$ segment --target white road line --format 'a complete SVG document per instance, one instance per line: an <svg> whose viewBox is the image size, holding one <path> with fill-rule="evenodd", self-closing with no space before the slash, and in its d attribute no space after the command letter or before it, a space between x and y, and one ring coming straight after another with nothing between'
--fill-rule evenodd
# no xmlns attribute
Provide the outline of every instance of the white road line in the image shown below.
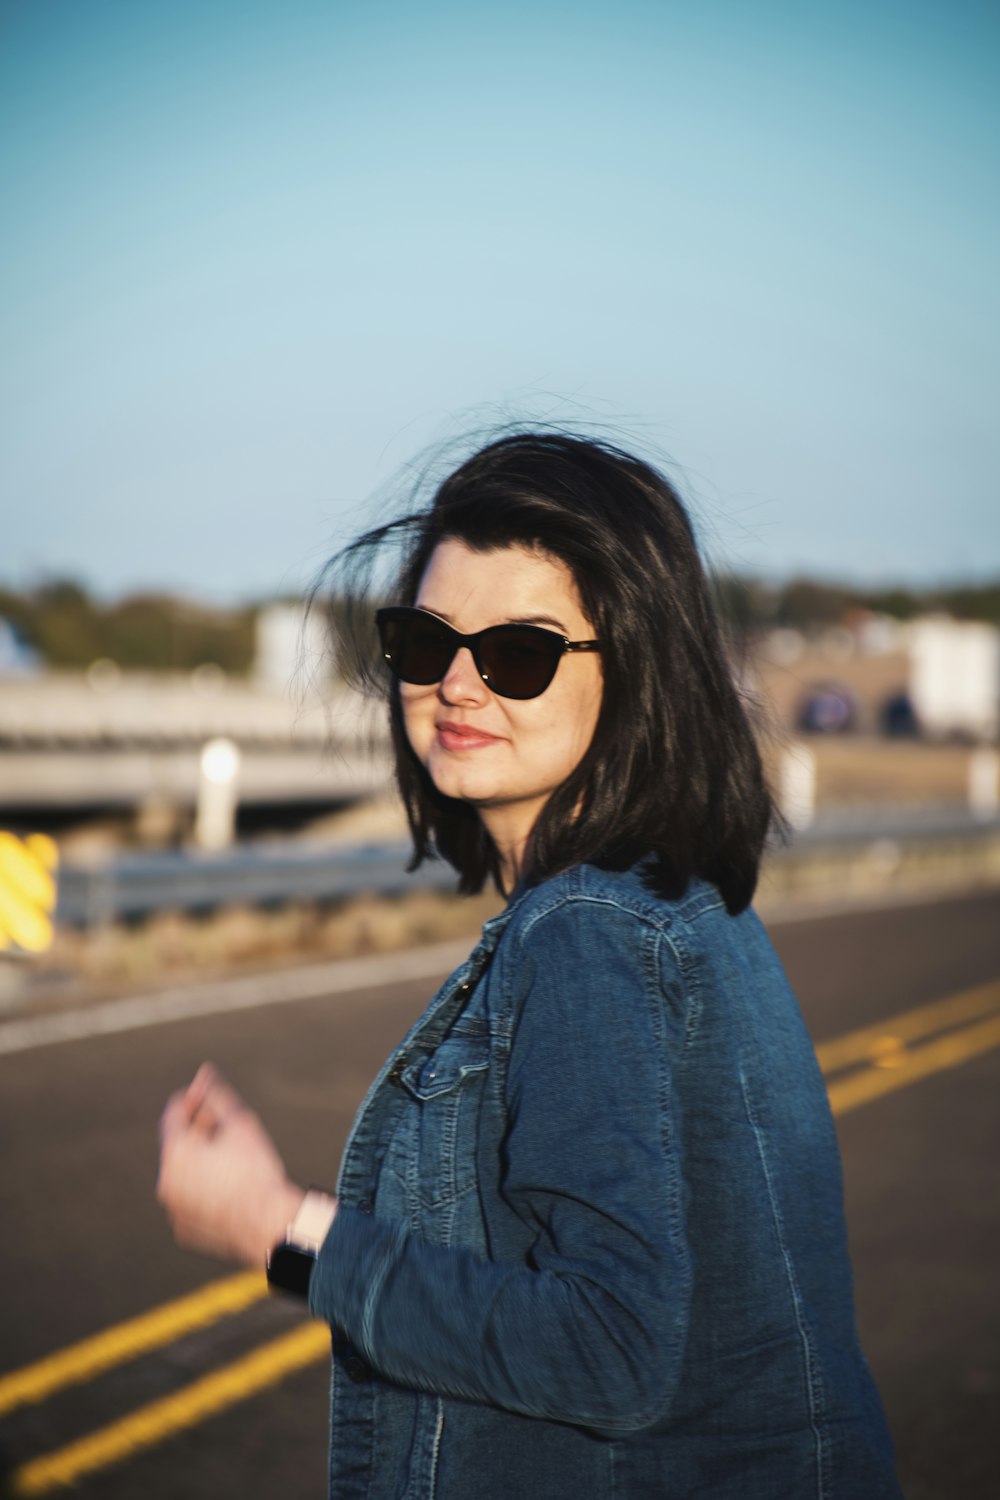
<svg viewBox="0 0 1000 1500"><path fill-rule="evenodd" d="M392 953L376 954L276 972L175 987L147 995L0 1023L0 1054L11 1054L61 1042L113 1034L195 1017L203 1017L421 979L447 975L467 957L476 943L474 934L466 938Z"/></svg>

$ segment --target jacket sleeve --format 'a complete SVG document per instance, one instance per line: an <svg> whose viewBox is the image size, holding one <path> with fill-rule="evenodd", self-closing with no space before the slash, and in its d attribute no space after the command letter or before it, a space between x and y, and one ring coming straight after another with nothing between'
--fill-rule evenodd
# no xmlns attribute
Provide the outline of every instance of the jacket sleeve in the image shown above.
<svg viewBox="0 0 1000 1500"><path fill-rule="evenodd" d="M527 1228L531 1252L521 1264L486 1261L467 1251L427 1244L404 1227L345 1206L339 1211L313 1273L311 1311L342 1328L378 1372L406 1386L490 1403L519 1413L614 1431L642 1428L663 1415L674 1389L687 1329L690 1281L671 1071L672 1029L682 1033L683 999L675 965L673 1004L660 979L661 931L611 903L579 900L564 902L535 920L515 957L516 1019L506 1083L508 1118L501 1196Z"/></svg>

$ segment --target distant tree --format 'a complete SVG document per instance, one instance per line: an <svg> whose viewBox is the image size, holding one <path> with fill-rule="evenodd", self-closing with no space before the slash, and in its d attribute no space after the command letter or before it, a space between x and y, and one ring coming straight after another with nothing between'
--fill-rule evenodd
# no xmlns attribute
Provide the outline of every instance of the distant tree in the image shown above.
<svg viewBox="0 0 1000 1500"><path fill-rule="evenodd" d="M97 607L84 587L73 579L55 578L43 581L28 598L31 618L28 630L43 658L52 665L82 668L102 654Z"/></svg>
<svg viewBox="0 0 1000 1500"><path fill-rule="evenodd" d="M952 588L942 591L938 596L942 608L959 618L986 622L1000 625L1000 579L996 583Z"/></svg>
<svg viewBox="0 0 1000 1500"><path fill-rule="evenodd" d="M39 609L75 609L83 612L93 608L92 602L86 588L76 580L57 577L43 581L34 591L34 601Z"/></svg>
<svg viewBox="0 0 1000 1500"><path fill-rule="evenodd" d="M198 605L166 595L135 595L110 605L95 601L81 585L69 579L47 580L28 593L0 589L0 614L13 621L34 644L49 666L82 669L99 657L108 657L127 669L187 671L203 663L214 663L228 673L242 675L252 667L255 649L255 609L251 606L228 610Z"/></svg>
<svg viewBox="0 0 1000 1500"><path fill-rule="evenodd" d="M29 634L33 617L33 610L30 603L25 596L15 591L0 587L0 617L10 620L24 632Z"/></svg>
<svg viewBox="0 0 1000 1500"><path fill-rule="evenodd" d="M867 592L863 596L864 604L874 612L890 616L899 620L908 620L925 611L927 606L920 596L907 588L895 587L884 591Z"/></svg>
<svg viewBox="0 0 1000 1500"><path fill-rule="evenodd" d="M857 593L842 585L822 583L798 577L781 588L777 604L775 623L807 631L811 628L826 628L840 623L847 612L861 602Z"/></svg>
<svg viewBox="0 0 1000 1500"><path fill-rule="evenodd" d="M774 621L776 597L772 587L758 579L730 574L720 574L713 577L713 589L720 616L731 632L738 635L752 634Z"/></svg>
<svg viewBox="0 0 1000 1500"><path fill-rule="evenodd" d="M244 674L251 668L254 655L254 609L222 610L196 605L166 596L136 595L123 600L107 611L104 621L105 654L119 662L123 667L188 671L201 664L211 662L230 674Z"/></svg>

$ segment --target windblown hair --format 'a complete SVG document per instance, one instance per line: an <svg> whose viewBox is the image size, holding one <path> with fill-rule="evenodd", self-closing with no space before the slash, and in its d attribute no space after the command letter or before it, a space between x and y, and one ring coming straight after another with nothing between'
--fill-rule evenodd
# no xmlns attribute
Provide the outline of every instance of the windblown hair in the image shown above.
<svg viewBox="0 0 1000 1500"><path fill-rule="evenodd" d="M734 915L751 902L773 809L747 712L735 685L687 512L670 483L649 464L603 441L543 430L502 436L467 459L439 485L428 507L360 536L338 559L355 578L392 544L403 544L392 598L411 606L432 553L441 540L452 537L481 552L518 544L540 550L569 566L595 635L602 642L603 700L592 743L578 766L551 796L533 828L523 878L533 884L580 862L619 870L648 855L647 880L665 898L680 897L693 875L713 882ZM477 892L490 877L500 886L497 852L475 808L440 794L410 749L403 722L398 685L380 666L366 619L371 602L356 590L340 613L341 644L353 648L355 679L388 695L396 771L413 839L413 868L437 853L458 870L460 891Z"/></svg>

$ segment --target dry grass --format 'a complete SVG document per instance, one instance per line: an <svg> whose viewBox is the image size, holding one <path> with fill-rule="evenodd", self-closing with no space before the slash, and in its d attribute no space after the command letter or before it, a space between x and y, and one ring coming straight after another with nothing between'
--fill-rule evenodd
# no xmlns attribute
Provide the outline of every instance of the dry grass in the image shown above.
<svg viewBox="0 0 1000 1500"><path fill-rule="evenodd" d="M83 986L97 988L106 995L120 989L268 967L396 950L478 932L484 920L501 909L502 901L492 893L475 898L460 898L418 887L402 896L387 899L367 894L328 908L304 903L269 911L239 906L223 908L208 916L195 917L176 911L162 911L138 925L111 924L88 931L59 928L52 948L33 962L33 1003L44 1003L47 978L72 973Z"/></svg>

